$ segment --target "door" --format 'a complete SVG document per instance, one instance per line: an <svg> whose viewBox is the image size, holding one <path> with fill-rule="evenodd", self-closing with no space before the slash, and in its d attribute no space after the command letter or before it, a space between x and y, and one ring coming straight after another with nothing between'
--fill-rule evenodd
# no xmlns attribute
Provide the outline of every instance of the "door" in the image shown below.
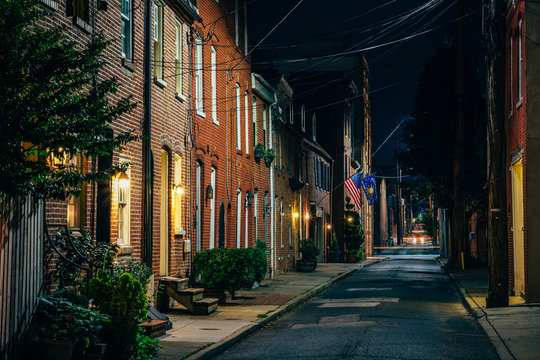
<svg viewBox="0 0 540 360"><path fill-rule="evenodd" d="M202 249L201 238L201 226L202 228L201 220L201 164L197 162L196 173L196 225L195 223L196 229L196 251L198 252Z"/></svg>
<svg viewBox="0 0 540 360"><path fill-rule="evenodd" d="M514 273L514 290L516 296L523 296L525 292L524 285L524 232L523 209L523 181L522 158L512 165L512 225L513 247Z"/></svg>
<svg viewBox="0 0 540 360"><path fill-rule="evenodd" d="M161 175L160 198L160 275L168 275L169 253L169 195L169 174L168 170L169 166L169 155L166 150L162 149L161 154Z"/></svg>
<svg viewBox="0 0 540 360"><path fill-rule="evenodd" d="M321 251L316 260L320 263L324 262L323 261L324 246L323 241L323 219L321 218L316 218L316 227L315 231L316 245Z"/></svg>

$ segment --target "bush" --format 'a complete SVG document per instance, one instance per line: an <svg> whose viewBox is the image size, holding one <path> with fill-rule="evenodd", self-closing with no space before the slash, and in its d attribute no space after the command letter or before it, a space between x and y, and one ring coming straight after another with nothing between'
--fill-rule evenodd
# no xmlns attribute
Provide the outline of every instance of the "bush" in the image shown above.
<svg viewBox="0 0 540 360"><path fill-rule="evenodd" d="M358 250L364 241L364 235L361 223L359 214L354 211L345 211L344 225L344 239L346 246L347 250Z"/></svg>
<svg viewBox="0 0 540 360"><path fill-rule="evenodd" d="M299 250L302 255L302 259L305 260L316 260L317 256L321 253L321 249L317 248L315 244L313 239L305 239L300 242L299 246Z"/></svg>
<svg viewBox="0 0 540 360"><path fill-rule="evenodd" d="M257 248L239 249L216 248L201 251L196 254L193 261L194 273L195 278L199 281L202 286L215 289L224 289L228 291L234 296L235 291L242 287L251 287L255 281L260 282L265 276L267 269L267 264L265 251Z"/></svg>
<svg viewBox="0 0 540 360"><path fill-rule="evenodd" d="M134 349L138 349L139 343L139 323L146 319L147 315L145 289L139 280L130 273L125 272L117 277L118 272L112 274L101 269L90 283L90 292L95 304L100 311L111 316L111 323L107 326L106 330L108 341L107 352L110 358L128 359L132 357Z"/></svg>

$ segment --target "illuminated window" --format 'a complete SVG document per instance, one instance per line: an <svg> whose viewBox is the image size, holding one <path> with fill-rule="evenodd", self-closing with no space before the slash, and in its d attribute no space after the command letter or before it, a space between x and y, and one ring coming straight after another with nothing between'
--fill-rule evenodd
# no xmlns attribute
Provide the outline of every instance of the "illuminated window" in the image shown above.
<svg viewBox="0 0 540 360"><path fill-rule="evenodd" d="M131 171L129 168L128 170L120 174L118 178L118 236L117 241L118 245L130 245L130 200L131 178ZM122 163L129 162L129 159L121 158L120 161Z"/></svg>

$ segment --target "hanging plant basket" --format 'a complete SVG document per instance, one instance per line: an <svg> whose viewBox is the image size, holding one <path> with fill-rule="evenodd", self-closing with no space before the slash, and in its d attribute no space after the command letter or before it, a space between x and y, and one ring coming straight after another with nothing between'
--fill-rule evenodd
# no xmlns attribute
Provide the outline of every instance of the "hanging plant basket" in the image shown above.
<svg viewBox="0 0 540 360"><path fill-rule="evenodd" d="M267 167L269 167L275 158L275 153L274 149L269 149L265 151L264 157L265 163Z"/></svg>

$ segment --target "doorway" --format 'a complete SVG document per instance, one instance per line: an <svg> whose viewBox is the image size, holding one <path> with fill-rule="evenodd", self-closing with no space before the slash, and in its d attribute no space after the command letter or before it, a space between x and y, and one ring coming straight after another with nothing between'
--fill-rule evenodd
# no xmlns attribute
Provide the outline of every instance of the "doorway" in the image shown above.
<svg viewBox="0 0 540 360"><path fill-rule="evenodd" d="M516 296L524 296L525 292L524 283L524 230L523 207L523 178L522 157L518 161L513 164L511 168L512 186L512 227L514 271L514 291Z"/></svg>

